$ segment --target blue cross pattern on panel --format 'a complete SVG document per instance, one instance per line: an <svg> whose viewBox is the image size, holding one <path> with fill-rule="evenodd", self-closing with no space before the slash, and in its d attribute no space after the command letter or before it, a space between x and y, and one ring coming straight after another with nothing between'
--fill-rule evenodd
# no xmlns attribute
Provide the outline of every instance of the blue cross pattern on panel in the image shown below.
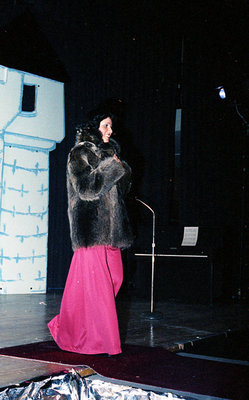
<svg viewBox="0 0 249 400"><path fill-rule="evenodd" d="M0 66L0 294L11 293L42 293L46 292L47 264L48 217L49 187L49 154L64 137L64 84L56 81L24 72ZM31 111L23 110L23 94L26 86L31 86L34 97Z"/></svg>

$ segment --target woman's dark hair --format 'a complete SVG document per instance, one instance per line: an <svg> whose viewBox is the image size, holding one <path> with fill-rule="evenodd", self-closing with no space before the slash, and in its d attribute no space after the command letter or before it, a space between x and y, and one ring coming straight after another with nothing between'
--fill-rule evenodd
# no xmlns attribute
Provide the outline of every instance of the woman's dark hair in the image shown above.
<svg viewBox="0 0 249 400"><path fill-rule="evenodd" d="M102 110L93 110L87 114L88 120L85 124L82 125L85 127L89 127L98 129L101 121L109 117L110 118L111 118L113 125L116 119L115 115L111 112Z"/></svg>
<svg viewBox="0 0 249 400"><path fill-rule="evenodd" d="M110 117L112 121L115 130L117 126L124 120L125 110L127 105L122 99L118 98L108 98L98 104L95 108L90 111L86 113L86 120L80 125L81 129L96 129L98 130L100 122L108 117Z"/></svg>
<svg viewBox="0 0 249 400"><path fill-rule="evenodd" d="M116 120L116 116L111 112L108 111L108 110L96 109L87 113L87 120L81 124L76 126L76 143L79 142L84 134L84 132L87 133L91 131L92 134L94 134L94 131L96 136L101 138L101 135L99 131L99 126L101 121L107 118L111 118L113 124L114 124Z"/></svg>

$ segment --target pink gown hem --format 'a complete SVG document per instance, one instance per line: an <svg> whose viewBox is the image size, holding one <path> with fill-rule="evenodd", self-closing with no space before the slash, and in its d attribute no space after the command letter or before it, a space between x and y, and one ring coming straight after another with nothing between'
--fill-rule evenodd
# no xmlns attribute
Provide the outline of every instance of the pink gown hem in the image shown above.
<svg viewBox="0 0 249 400"><path fill-rule="evenodd" d="M56 343L62 350L84 354L108 354L113 355L122 353L121 346L115 300L115 296L118 292L122 282L123 276L123 269L120 249L114 248L110 246L96 246L89 248L81 248L75 251L73 256L64 291L61 304L60 313L53 318L47 325Z"/></svg>

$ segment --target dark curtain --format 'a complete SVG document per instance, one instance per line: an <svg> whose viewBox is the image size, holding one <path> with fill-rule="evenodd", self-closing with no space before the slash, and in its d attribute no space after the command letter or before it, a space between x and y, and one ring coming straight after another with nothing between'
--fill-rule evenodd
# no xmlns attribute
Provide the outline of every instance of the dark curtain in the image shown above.
<svg viewBox="0 0 249 400"><path fill-rule="evenodd" d="M1 2L1 26L24 12L28 5L42 32L51 45L60 63L56 64L65 77L65 93L66 137L50 155L50 178L48 264L48 289L63 289L72 255L67 216L66 165L67 155L75 140L75 125L83 120L87 111L106 99L121 99L123 104L122 119L117 130L117 139L121 144L124 158L129 162L133 170L133 187L128 203L137 237L136 242L137 249L150 248L152 214L134 199L139 198L149 204L156 213L156 234L164 249L169 245L164 232L171 238L172 207L172 197L174 189L174 135L175 109L180 97L183 111L181 139L181 156L178 213L175 223L181 227L189 225L207 229L206 244L214 243L222 255L222 278L223 290L230 297L240 288L247 260L245 226L249 226L248 215L248 141L245 126L239 116L232 100L220 101L216 88L220 85L224 85L234 100L236 89L248 75L248 3L242 0L218 2L213 0L196 2L182 1L109 1L48 0L33 2L25 1L21 2ZM32 38L32 51L41 53L45 68L51 69L47 55ZM239 108L249 120L248 105L248 89L243 98L239 98ZM161 298L166 293L167 269L163 267L159 276L161 287ZM143 275L146 268L136 269L136 281L144 284ZM178 263L172 282L183 281ZM190 270L187 280L183 283L191 283L193 275ZM206 281L200 267L199 282ZM174 286L169 287L174 294ZM27 43L26 52L30 50Z"/></svg>
<svg viewBox="0 0 249 400"><path fill-rule="evenodd" d="M183 99L183 117L182 150L180 218L183 225L190 225L199 226L208 230L208 240L217 249L222 252L222 275L223 295L231 298L236 297L242 283L241 258L241 241L243 226L241 205L243 198L243 164L246 129L237 113L234 103L233 91L236 87L245 77L248 70L249 58L246 54L244 46L248 41L247 18L248 12L245 2L208 2L199 7L188 7L189 17L184 29ZM222 101L218 94L217 87L224 84L228 98ZM241 107L241 99L236 98ZM246 207L248 215L248 204Z"/></svg>
<svg viewBox="0 0 249 400"><path fill-rule="evenodd" d="M124 158L128 161L133 170L133 186L128 203L138 243L151 238L141 228L141 221L150 227L152 218L135 200L136 195L155 209L160 224L168 224L169 214L170 179L172 173L172 163L174 139L173 135L175 112L175 102L181 34L176 27L178 23L177 9L165 3L157 2L153 5L147 2L121 3L117 6L112 2L87 2L80 4L72 3L66 19L58 17L60 23L55 33L49 23L44 21L50 39L55 43L59 56L63 59L71 80L65 83L66 137L50 155L50 203L48 257L48 289L63 288L72 256L67 217L67 202L65 176L67 155L74 142L75 131L74 126L84 118L84 113L106 99L120 98L124 105L122 123L118 128L116 138L121 144Z"/></svg>

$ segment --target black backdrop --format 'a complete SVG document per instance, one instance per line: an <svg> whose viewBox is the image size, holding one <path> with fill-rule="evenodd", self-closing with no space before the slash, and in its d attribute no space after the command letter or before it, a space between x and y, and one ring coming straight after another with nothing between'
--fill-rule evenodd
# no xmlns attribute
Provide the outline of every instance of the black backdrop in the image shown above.
<svg viewBox="0 0 249 400"><path fill-rule="evenodd" d="M69 46L69 72L72 80L65 85L67 126L67 137L50 157L50 222L48 287L63 287L71 257L68 225L66 217L65 166L67 153L74 142L74 124L81 120L85 112L107 98L120 98L125 104L125 125L121 126L117 138L122 147L124 157L133 168L133 195L140 197L157 209L161 219L167 224L168 212L166 200L168 196L171 167L175 104L176 78L180 35L178 31L172 34L168 24L158 11L150 6L143 8L141 4L122 7L108 7L102 2L98 2L98 8L94 2L85 7L78 8L78 14L72 15L69 19L71 30L71 42L67 44L67 35L63 46ZM136 206L131 198L133 213L136 214Z"/></svg>
<svg viewBox="0 0 249 400"><path fill-rule="evenodd" d="M175 111L180 95L183 112L178 210L178 216L174 222L178 226L200 226L208 229L207 242L211 242L213 237L219 236L219 251L223 254L222 262L221 285L229 297L233 296L240 285L241 276L240 255L243 256L243 278L247 273L248 263L247 249L243 241L243 255L241 251L241 190L244 178L242 161L245 147L245 131L233 105L227 101L223 102L218 98L216 87L221 84L230 86L244 78L248 72L248 28L248 7L245 1L204 2L178 1L99 1L40 0L34 1L1 1L1 24L8 34L8 24L19 16L19 37L25 29L29 31L29 39L22 52L29 53L26 65L21 65L21 69L36 73L42 69L45 75L65 80L66 137L50 155L50 198L48 260L48 289L63 289L72 255L69 234L65 177L66 161L68 152L74 143L74 127L84 116L86 111L105 99L120 98L125 105L125 119L117 138L121 142L124 156L132 166L134 173L133 192L129 202L138 231L138 247L150 241L148 237L151 215L141 210L133 196L137 196L152 206L157 215L157 238L163 242L162 231L170 232L172 221L172 198L174 186L174 125ZM41 47L41 37L34 32L36 26L54 51L54 59L46 47ZM137 269L135 281L143 282L144 272ZM12 58L10 67L18 67L18 62ZM159 295L162 299L166 291L162 289Z"/></svg>

